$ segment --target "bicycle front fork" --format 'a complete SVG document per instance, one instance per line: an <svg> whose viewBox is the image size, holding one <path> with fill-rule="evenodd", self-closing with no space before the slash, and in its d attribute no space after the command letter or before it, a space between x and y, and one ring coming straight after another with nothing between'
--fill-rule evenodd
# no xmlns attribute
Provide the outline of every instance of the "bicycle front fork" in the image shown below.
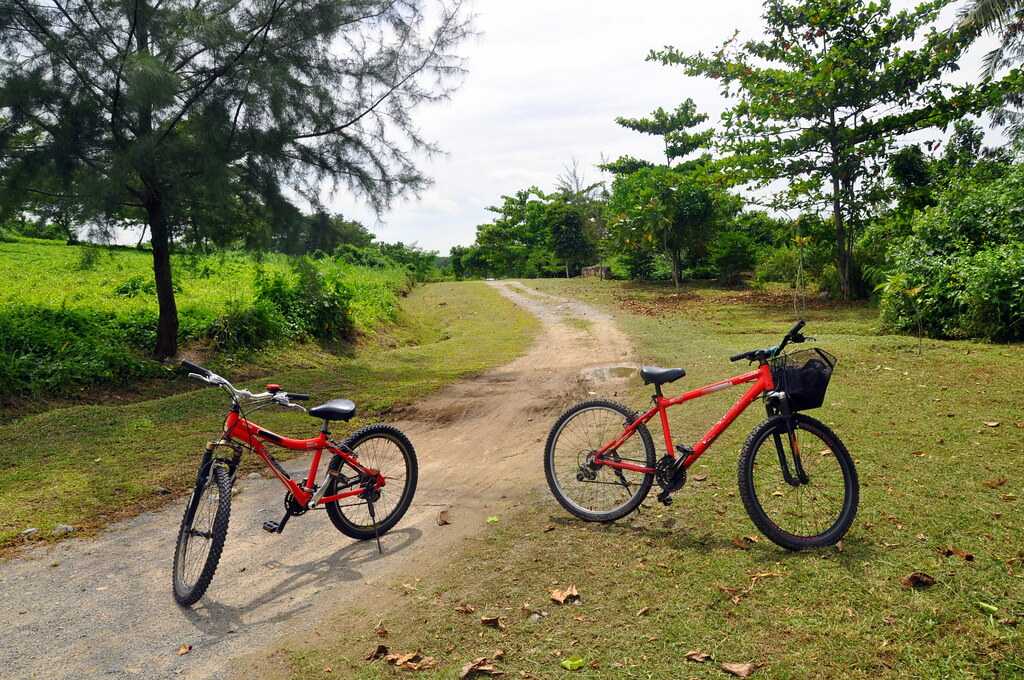
<svg viewBox="0 0 1024 680"><path fill-rule="evenodd" d="M786 483L794 487L809 483L809 479L802 465L801 455L797 433L793 421L793 415L785 402L785 396L780 396L779 401L769 404L767 410L769 416L780 415L784 417L786 426L785 436L788 441L793 464L791 469L787 459L785 447L782 440L782 433L775 430L772 434L773 442L777 453L782 475Z"/></svg>

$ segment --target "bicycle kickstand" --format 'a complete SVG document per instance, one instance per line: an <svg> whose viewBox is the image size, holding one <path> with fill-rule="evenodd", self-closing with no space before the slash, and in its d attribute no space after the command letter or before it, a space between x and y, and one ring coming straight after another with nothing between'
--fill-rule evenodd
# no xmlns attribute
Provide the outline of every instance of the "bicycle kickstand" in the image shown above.
<svg viewBox="0 0 1024 680"><path fill-rule="evenodd" d="M368 500L367 499L368 512L373 523L374 532L379 554L383 554L375 511L373 502Z"/></svg>

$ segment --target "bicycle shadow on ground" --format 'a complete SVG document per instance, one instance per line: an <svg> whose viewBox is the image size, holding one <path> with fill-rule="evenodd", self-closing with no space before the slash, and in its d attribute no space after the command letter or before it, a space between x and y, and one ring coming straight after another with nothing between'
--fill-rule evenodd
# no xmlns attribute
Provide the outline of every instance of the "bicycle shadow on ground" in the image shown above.
<svg viewBox="0 0 1024 680"><path fill-rule="evenodd" d="M651 541L653 545L664 547L680 553L706 553L717 550L747 551L754 560L765 565L766 571L771 566L789 561L805 559L809 556L823 557L832 560L844 570L856 572L862 562L875 559L882 554L880 547L866 536L858 535L856 523L843 541L842 551L833 547L794 552L777 546L751 527L744 535L756 535L759 540L752 543L745 541L746 548L739 548L734 541L733 536L720 526L692 529L678 523L668 526L643 514L608 523L592 523L562 515L552 515L549 519L551 524L567 529L574 529L592 532L606 532L622 536L624 540L634 540L639 536Z"/></svg>
<svg viewBox="0 0 1024 680"><path fill-rule="evenodd" d="M299 564L286 565L274 559L261 565L267 572L261 579L261 588L250 601L241 606L227 605L208 595L194 608L181 610L187 620L205 635L204 646L211 646L240 630L254 626L278 623L290 620L299 613L317 606L317 596L322 589L346 582L362 581L364 577L361 568L402 551L416 543L423 536L420 529L411 527L391 531L381 538L384 551L381 555L374 540L350 543L326 557ZM248 617L271 605L275 605L267 616L252 618ZM305 591L301 598L296 599L296 592ZM279 605L288 600L293 600L292 604Z"/></svg>

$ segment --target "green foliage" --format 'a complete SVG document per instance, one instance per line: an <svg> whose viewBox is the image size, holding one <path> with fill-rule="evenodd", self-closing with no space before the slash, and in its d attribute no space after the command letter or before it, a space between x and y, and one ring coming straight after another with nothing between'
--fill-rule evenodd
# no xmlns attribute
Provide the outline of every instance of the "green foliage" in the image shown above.
<svg viewBox="0 0 1024 680"><path fill-rule="evenodd" d="M148 254L131 249L70 246L55 242L20 239L0 246L0 377L9 385L8 396L25 394L41 396L67 394L91 385L124 385L146 376L166 376L160 365L144 356L155 339L158 312ZM408 288L409 278L405 269L392 263L380 268L359 267L331 259L295 261L279 254L267 254L259 266L250 255L230 251L216 256L184 255L175 257L175 284L181 297L180 342L211 341L216 350L247 351L290 338L313 337L336 342L358 332L371 332L378 324L395 320L399 294ZM76 268L82 252L98 253L90 270Z"/></svg>
<svg viewBox="0 0 1024 680"><path fill-rule="evenodd" d="M968 175L956 175L939 197L936 205L918 214L913 221L912 233L888 251L891 270L882 288L881 310L883 323L894 330L917 331L936 337L979 337L994 340L1024 340L1024 166L1016 165L1002 178L980 183Z"/></svg>
<svg viewBox="0 0 1024 680"><path fill-rule="evenodd" d="M775 207L805 212L832 211L835 253L843 297L854 295L853 245L867 221L885 199L881 164L900 135L945 123L988 105L993 95L989 86L954 86L943 76L958 69L958 60L974 35L968 30L938 31L930 27L949 0L934 0L908 10L894 12L888 0L767 0L764 5L764 37L740 43L732 37L713 53L689 55L670 47L649 56L668 65L681 65L686 74L719 80L724 94L738 101L722 115L724 126L718 141L734 180L770 189L785 181L774 197Z"/></svg>
<svg viewBox="0 0 1024 680"><path fill-rule="evenodd" d="M738 282L742 273L749 271L754 265L756 257L755 244L753 238L746 233L739 231L723 231L716 236L709 249L709 261L717 268L720 278L724 283L733 284Z"/></svg>

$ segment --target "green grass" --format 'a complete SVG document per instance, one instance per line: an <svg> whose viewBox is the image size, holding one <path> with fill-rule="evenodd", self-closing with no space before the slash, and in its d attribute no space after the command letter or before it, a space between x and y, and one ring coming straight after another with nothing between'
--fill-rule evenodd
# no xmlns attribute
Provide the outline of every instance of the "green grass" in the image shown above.
<svg viewBox="0 0 1024 680"><path fill-rule="evenodd" d="M877 335L877 310L867 306L811 306L806 331L840 359L825 407L814 412L843 438L857 462L862 488L859 514L841 549L791 554L760 537L743 510L736 488L736 459L742 439L763 416L754 405L703 457L670 509L649 500L641 514L607 527L572 520L542 488L531 508L485 528L445 572L422 579L415 592L398 595L399 606L359 625L338 619L335 633L309 645L290 645L281 655L292 678L396 678L394 669L361 659L379 641L372 632L379 617L390 633L385 643L394 651L419 650L440 660L439 669L416 677L449 679L465 662L503 650L498 666L509 677L724 678L719 662L750 662L761 665L754 678L1024 678L1024 548L1021 519L1024 493L1020 463L1024 448L1024 354L1020 345L925 341L919 357L916 338ZM735 352L774 344L795 319L791 299L784 291L759 293L692 287L680 291L612 282L544 280L526 283L544 292L580 298L610 310L635 344L641 361L686 367L689 375L672 387L691 387L739 372L726 358ZM671 412L676 441L694 442L739 394L732 389ZM550 588L577 585L583 603L564 608L547 600ZM913 571L925 571L938 581L931 589L906 590L899 581ZM626 401L638 408L649 402L650 393L637 384ZM525 602L550 614L539 623L530 623L521 608ZM560 660L580 655L587 664L574 674L560 668ZM480 615L505 617L505 632L481 626ZM689 650L705 651L714 658L703 665L684 659ZM941 554L948 545L974 554L973 562ZM473 616L455 612L461 602L475 606Z"/></svg>
<svg viewBox="0 0 1024 680"><path fill-rule="evenodd" d="M37 399L74 396L81 388L99 385L122 387L169 376L149 355L154 342L158 310L153 284L151 253L134 249L70 246L54 241L18 239L0 243L0 376L7 388L0 403L27 396ZM249 351L283 339L301 336L306 318L287 317L286 310L267 303L256 305L258 277L284 276L286 282L295 280L294 259L275 253L258 258L243 252L224 252L213 255L178 254L172 257L179 321L179 341L187 348L196 346L205 353ZM353 266L328 258L312 261L323 282L324 294L332 294L336 283L349 301L347 326L361 334L372 333L379 324L395 320L399 296L408 286L408 273L398 266L380 269ZM291 312L305 317L315 314L316 307ZM310 293L304 289L295 294L296 300L310 300ZM340 340L335 332L326 341Z"/></svg>
<svg viewBox="0 0 1024 680"><path fill-rule="evenodd" d="M66 523L88 532L111 520L157 506L188 488L199 453L209 437L216 436L228 404L222 391L206 389L129 403L112 393L104 403L59 408L0 424L0 550L20 544L19 533L27 527L38 527L44 539L56 524ZM362 417L348 426L355 428L397 404L413 401L450 382L507 361L524 351L536 331L537 321L482 283L439 283L416 288L404 301L397 321L362 341L348 357L329 353L309 343L256 356L243 365L223 364L223 373L237 385L256 387L267 382L277 382L292 390L312 392L314 400L343 396L356 400ZM316 424L301 413L261 410L259 422L282 433L313 434Z"/></svg>

